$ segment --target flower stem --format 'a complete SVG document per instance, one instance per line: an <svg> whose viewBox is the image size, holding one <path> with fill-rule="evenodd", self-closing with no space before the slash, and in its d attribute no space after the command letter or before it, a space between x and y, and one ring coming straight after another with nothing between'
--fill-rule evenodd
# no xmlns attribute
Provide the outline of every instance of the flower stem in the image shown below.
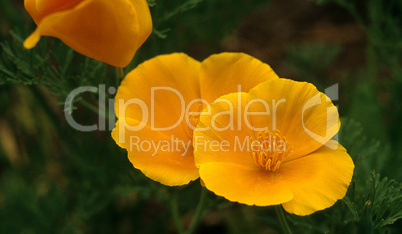
<svg viewBox="0 0 402 234"><path fill-rule="evenodd" d="M204 187L200 188L202 189L200 199L198 204L196 210L189 227L187 231L187 234L191 234L194 232L198 225L202 217L204 209L206 198L207 191Z"/></svg>
<svg viewBox="0 0 402 234"><path fill-rule="evenodd" d="M170 200L170 209L174 223L177 229L177 232L180 234L184 234L184 231L182 223L180 218L178 205L177 202L177 193L174 193L171 199Z"/></svg>
<svg viewBox="0 0 402 234"><path fill-rule="evenodd" d="M292 232L288 224L282 208L280 205L276 205L278 206L275 206L275 210L279 220L281 226L284 233L287 234L292 234Z"/></svg>
<svg viewBox="0 0 402 234"><path fill-rule="evenodd" d="M116 67L116 88L119 87L121 81L123 80L124 76L124 72L123 68L119 67Z"/></svg>

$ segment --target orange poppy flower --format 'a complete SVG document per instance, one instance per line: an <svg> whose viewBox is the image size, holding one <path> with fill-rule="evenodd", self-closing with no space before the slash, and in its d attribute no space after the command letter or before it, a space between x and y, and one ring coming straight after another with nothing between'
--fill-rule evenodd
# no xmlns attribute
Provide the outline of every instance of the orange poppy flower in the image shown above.
<svg viewBox="0 0 402 234"><path fill-rule="evenodd" d="M173 186L186 184L199 177L198 169L194 163L192 142L193 130L198 123L198 118L204 107L221 95L239 91L247 91L262 82L279 78L269 66L250 56L240 53L225 53L213 55L201 62L197 61L182 53L158 56L145 62L129 73L122 82L115 97L115 107L118 120L115 128L112 132L112 136L118 145L127 150L129 159L135 168L139 169L148 177L165 185Z"/></svg>
<svg viewBox="0 0 402 234"><path fill-rule="evenodd" d="M218 99L201 114L198 126L194 132L194 152L195 162L200 171L200 177L205 184L206 188L229 200L249 205L265 206L281 204L287 212L299 215L307 215L331 206L345 195L353 174L354 164L347 152L338 142L330 139L339 131L340 123L337 109L324 94L319 92L312 84L284 79L277 79L262 83L252 89L247 93L235 93L224 96Z"/></svg>
<svg viewBox="0 0 402 234"><path fill-rule="evenodd" d="M152 20L146 0L36 0L25 0L24 3L26 9L37 25L37 29L25 40L24 47L31 50L39 41L41 36L50 36L58 38L73 49L84 55L117 67L125 67L130 63L135 53L148 37L152 31Z"/></svg>

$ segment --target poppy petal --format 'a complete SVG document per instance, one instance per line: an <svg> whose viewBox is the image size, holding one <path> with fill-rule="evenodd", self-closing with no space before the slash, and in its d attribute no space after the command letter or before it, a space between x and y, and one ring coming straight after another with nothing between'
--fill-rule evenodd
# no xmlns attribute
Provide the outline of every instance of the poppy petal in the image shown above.
<svg viewBox="0 0 402 234"><path fill-rule="evenodd" d="M168 134L173 134L183 138L192 138L192 130L188 124L188 113L197 109L199 103L190 103L199 98L198 73L200 63L185 54L179 53L158 56L141 64L135 69L126 75L119 88L115 98L115 110L117 118L130 118L140 120L151 126L155 132L162 131Z"/></svg>
<svg viewBox="0 0 402 234"><path fill-rule="evenodd" d="M131 2L127 1L91 0L87 0L81 2L73 8L67 10L55 12L45 16L38 12L32 14L37 18L42 18L37 22L38 26L35 32L35 36L28 37L24 44L25 48L32 48L37 43L38 39L37 35L52 36L58 38L73 49L82 54L117 67L125 67L130 63L136 51L151 33L152 25L150 20L141 20L141 23L149 24L145 26L140 25L139 18L150 18L149 9L143 5L140 13L135 7ZM32 9L32 1L26 4L27 9ZM138 1L145 5L146 1ZM146 35L145 39L140 37L144 37Z"/></svg>
<svg viewBox="0 0 402 234"><path fill-rule="evenodd" d="M118 145L128 150L128 157L133 166L141 171L148 177L165 185L172 186L177 186L186 184L198 178L199 174L194 162L192 143L191 139L183 139L177 136L167 134L163 132L154 132L149 125L144 125L142 129L134 131L128 131L127 126L140 126L140 121L132 119L126 119L125 123L117 121L115 129L112 132L112 136ZM122 126L124 123L126 126Z"/></svg>
<svg viewBox="0 0 402 234"><path fill-rule="evenodd" d="M250 142L252 134L245 126L243 115L244 107L248 101L249 94L245 93L232 93L221 97L216 100L205 109L201 115L200 122L194 132L194 154L197 167L209 162L222 162L233 163L253 168L258 166L254 162L248 152L250 149Z"/></svg>
<svg viewBox="0 0 402 234"><path fill-rule="evenodd" d="M324 146L309 155L282 164L278 172L290 188L294 195L293 199L283 204L282 205L287 212L299 215L308 215L316 211L324 209L333 205L338 199L342 199L345 195L348 187L352 178L354 166L353 161L344 148L337 142L331 140L329 143L331 148ZM337 150L330 149L338 146Z"/></svg>
<svg viewBox="0 0 402 234"><path fill-rule="evenodd" d="M35 23L38 24L41 20L45 16L58 11L62 11L73 8L75 6L79 3L83 1L84 0L54 0L50 1L46 0L25 0L24 2L24 6L27 11L31 16Z"/></svg>
<svg viewBox="0 0 402 234"><path fill-rule="evenodd" d="M286 79L278 79L262 83L249 91L250 100L257 99L262 99L269 105L270 111L270 115L266 116L249 116L254 127L268 126L269 130L279 130L293 148L293 151L286 160L291 160L308 154L316 150L329 141L338 131L340 126L339 115L337 109L326 95L318 91L314 85L304 82L298 82ZM250 111L261 111L261 106L255 107L251 106Z"/></svg>
<svg viewBox="0 0 402 234"><path fill-rule="evenodd" d="M200 176L204 182L207 189L211 190L217 195L222 196L231 201L251 205L264 206L281 204L292 199L293 195L287 184L279 177L274 173L266 171L261 168L254 168L246 167L236 164L216 162L211 163L205 163L200 168Z"/></svg>
<svg viewBox="0 0 402 234"><path fill-rule="evenodd" d="M139 45L138 47L142 45L146 40L149 36L151 34L153 25L152 20L150 13L149 7L147 1L131 0L130 1L136 11L136 16L139 27L138 35L139 41L138 40Z"/></svg>
<svg viewBox="0 0 402 234"><path fill-rule="evenodd" d="M201 93L201 97L210 103L220 96L235 92L247 92L252 88L262 82L279 78L271 68L270 66L251 56L243 53L222 53L220 54L212 55L203 61L201 67L200 79Z"/></svg>
<svg viewBox="0 0 402 234"><path fill-rule="evenodd" d="M118 90L115 99L116 114L119 119L112 134L117 144L127 149L129 158L133 165L150 178L169 186L186 184L198 177L198 171L194 163L192 143L192 130L188 125L187 106L192 100L196 100L199 96L199 89L197 72L200 66L199 62L184 54L176 53L174 54L158 56L141 64L126 76ZM198 106L196 102L188 110L193 111ZM159 145L158 149L151 148L150 144ZM142 143L144 147L136 147Z"/></svg>

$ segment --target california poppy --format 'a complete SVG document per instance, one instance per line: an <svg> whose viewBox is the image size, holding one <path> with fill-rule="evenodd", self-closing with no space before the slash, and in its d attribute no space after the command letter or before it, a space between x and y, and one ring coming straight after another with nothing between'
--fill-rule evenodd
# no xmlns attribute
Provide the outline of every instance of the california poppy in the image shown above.
<svg viewBox="0 0 402 234"><path fill-rule="evenodd" d="M163 184L171 186L186 184L199 177L198 170L194 163L192 141L194 129L198 123L199 115L206 106L220 96L226 94L239 91L247 91L262 82L279 78L269 66L250 56L240 53L224 53L210 56L201 63L182 53L175 53L167 55L158 56L141 64L126 76L118 89L115 99L115 107L118 120L112 135L117 144L128 151L128 157L134 167L140 169L146 176Z"/></svg>
<svg viewBox="0 0 402 234"><path fill-rule="evenodd" d="M25 0L24 3L26 9L37 25L36 30L24 41L24 47L28 49L33 48L38 42L41 36L50 36L58 38L73 49L84 55L117 67L125 67L130 63L135 53L148 37L152 31L152 20L146 0L77 0Z"/></svg>
<svg viewBox="0 0 402 234"><path fill-rule="evenodd" d="M352 160L343 147L336 141L330 139L339 131L340 123L337 109L326 95L319 92L312 84L284 79L276 79L259 84L246 93L233 93L219 98L206 109L201 115L197 127L194 131L194 154L196 166L200 169L200 177L203 181L207 189L232 201L250 205L265 206L281 204L287 212L299 215L307 215L331 206L345 195L353 174L354 165Z"/></svg>

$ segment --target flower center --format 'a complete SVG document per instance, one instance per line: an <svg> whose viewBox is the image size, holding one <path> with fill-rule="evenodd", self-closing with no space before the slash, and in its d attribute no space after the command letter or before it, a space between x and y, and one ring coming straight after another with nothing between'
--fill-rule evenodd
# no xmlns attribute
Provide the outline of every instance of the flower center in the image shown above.
<svg viewBox="0 0 402 234"><path fill-rule="evenodd" d="M294 146L290 146L285 136L282 136L279 130L271 131L267 130L258 132L255 140L254 137L250 137L251 143L251 149L250 154L254 162L258 165L262 167L266 170L272 171L276 171L284 160L292 150Z"/></svg>

